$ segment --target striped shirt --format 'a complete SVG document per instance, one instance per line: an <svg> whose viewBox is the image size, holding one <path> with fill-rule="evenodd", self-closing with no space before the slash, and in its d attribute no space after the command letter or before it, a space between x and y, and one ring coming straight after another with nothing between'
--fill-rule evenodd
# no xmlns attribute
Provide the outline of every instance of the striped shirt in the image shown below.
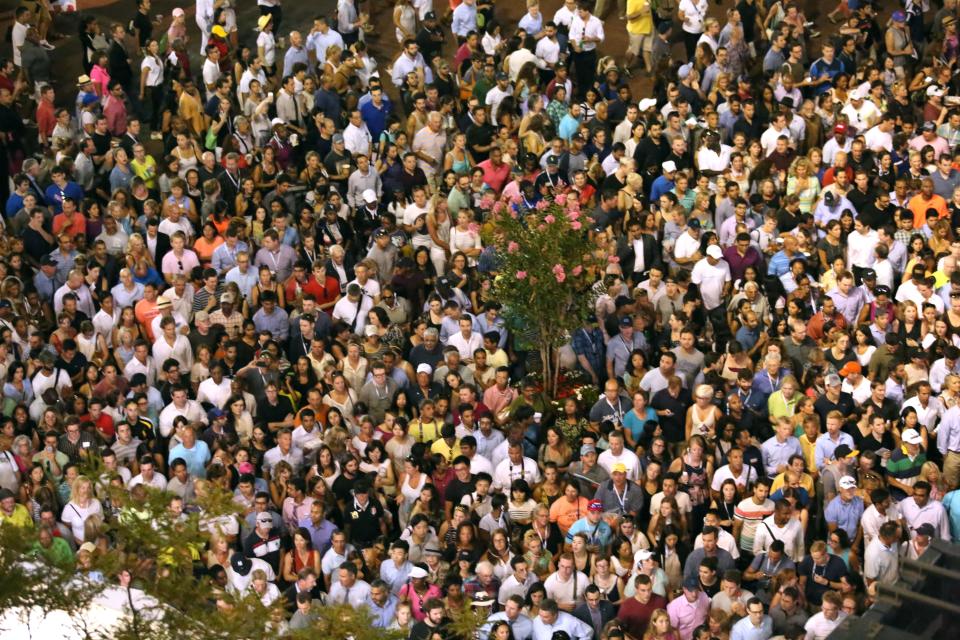
<svg viewBox="0 0 960 640"><path fill-rule="evenodd" d="M756 504L752 497L743 500L735 507L734 518L743 522L740 537L740 549L753 553L753 544L757 528L764 519L774 513L774 503L768 498L760 505Z"/></svg>

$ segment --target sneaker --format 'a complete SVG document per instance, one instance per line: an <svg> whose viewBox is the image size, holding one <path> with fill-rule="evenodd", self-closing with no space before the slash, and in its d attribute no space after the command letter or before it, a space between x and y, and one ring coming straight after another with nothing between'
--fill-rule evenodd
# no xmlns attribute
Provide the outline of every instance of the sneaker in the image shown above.
<svg viewBox="0 0 960 640"><path fill-rule="evenodd" d="M804 27L807 28L813 27L815 23L812 21L808 21L804 23Z"/></svg>
<svg viewBox="0 0 960 640"><path fill-rule="evenodd" d="M51 44L46 40L41 40L39 44L40 44L40 46L49 51L55 50L56 48L55 46Z"/></svg>
<svg viewBox="0 0 960 640"><path fill-rule="evenodd" d="M821 32L819 31L814 31L809 34L810 39L811 38L818 38L821 36Z"/></svg>
<svg viewBox="0 0 960 640"><path fill-rule="evenodd" d="M163 136L162 132L157 131L153 131L150 135L151 140L162 140Z"/></svg>

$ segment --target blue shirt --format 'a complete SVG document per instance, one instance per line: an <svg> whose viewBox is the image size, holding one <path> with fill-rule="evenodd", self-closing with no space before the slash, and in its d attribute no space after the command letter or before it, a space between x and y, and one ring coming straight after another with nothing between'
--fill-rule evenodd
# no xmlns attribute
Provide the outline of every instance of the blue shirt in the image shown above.
<svg viewBox="0 0 960 640"><path fill-rule="evenodd" d="M595 545L602 547L607 547L612 539L613 533L610 527L602 518L599 523L595 524L590 523L586 516L574 522L568 531L566 538L566 542L572 542L574 535L578 533L583 533L587 536L588 544Z"/></svg>
<svg viewBox="0 0 960 640"><path fill-rule="evenodd" d="M772 618L768 615L764 615L760 627L755 627L749 615L737 622L731 629L730 640L766 640L773 635L773 627Z"/></svg>
<svg viewBox="0 0 960 640"><path fill-rule="evenodd" d="M567 113L561 120L558 126L558 136L569 143L571 137L579 130L580 120Z"/></svg>
<svg viewBox="0 0 960 640"><path fill-rule="evenodd" d="M206 464L211 460L211 453L205 441L198 439L192 448L186 448L183 443L179 444L169 452L168 463L178 458L183 459L191 476L198 478L206 478Z"/></svg>
<svg viewBox="0 0 960 640"><path fill-rule="evenodd" d="M839 432L837 442L831 439L829 433L825 433L819 436L815 444L815 465L818 470L822 468L827 461L833 458L835 449L841 444L847 444L852 451L855 447L852 437L843 431Z"/></svg>
<svg viewBox="0 0 960 640"><path fill-rule="evenodd" d="M802 448L798 439L793 436L789 436L785 442L780 443L775 436L762 443L761 448L765 473L772 478L777 475L777 468L782 465L787 465L790 457L794 455L803 455Z"/></svg>
<svg viewBox="0 0 960 640"><path fill-rule="evenodd" d="M846 531L852 542L855 538L860 521L864 511L864 505L863 501L859 496L855 496L848 502L843 500L841 496L837 495L830 502L827 506L824 513L827 523L835 523L840 528Z"/></svg>
<svg viewBox="0 0 960 640"><path fill-rule="evenodd" d="M394 594L399 594L401 588L407 581L408 577L413 565L409 561L405 561L398 569L393 560L388 558L380 565L380 578L390 586L391 590Z"/></svg>
<svg viewBox="0 0 960 640"><path fill-rule="evenodd" d="M387 129L386 121L391 109L389 101L383 95L381 106L377 107L371 100L360 106L360 110L361 116L369 131L372 139L376 142L379 141L380 134Z"/></svg>
<svg viewBox="0 0 960 640"><path fill-rule="evenodd" d="M382 607L377 605L372 599L368 597L366 604L370 612L372 619L371 625L375 628L387 629L393 621L395 614L396 608L399 603L397 596L391 593Z"/></svg>
<svg viewBox="0 0 960 640"><path fill-rule="evenodd" d="M286 341L289 335L289 318L287 312L277 306L272 313L266 314L262 308L254 315L253 319L257 332L267 330L271 332L273 338L282 343Z"/></svg>
<svg viewBox="0 0 960 640"><path fill-rule="evenodd" d="M45 191L45 196L47 201L53 208L56 215L62 212L62 203L64 197L70 197L79 205L83 198L84 194L83 190L78 184L68 181L62 190L55 184L51 184Z"/></svg>
<svg viewBox="0 0 960 640"><path fill-rule="evenodd" d="M810 76L815 81L825 74L830 78L830 82L826 82L815 86L814 90L817 95L828 92L832 87L832 83L836 76L843 72L843 64L836 58L830 63L826 62L823 58L819 58L810 66Z"/></svg>
<svg viewBox="0 0 960 640"><path fill-rule="evenodd" d="M487 621L480 629L479 637L484 638L489 637L491 629L494 623L500 621L506 621L512 629L514 640L531 640L533 636L533 622L527 615L519 614L516 620L510 621L505 612L499 612L488 617Z"/></svg>
<svg viewBox="0 0 960 640"><path fill-rule="evenodd" d="M946 494L942 500L942 504L946 512L948 517L951 535L951 540L954 544L960 542L960 490L955 490Z"/></svg>
<svg viewBox="0 0 960 640"><path fill-rule="evenodd" d="M322 520L319 526L314 525L313 521L309 518L304 518L298 523L299 527L307 529L310 533L312 543L313 547L322 557L330 547L332 536L338 529L333 523L326 519Z"/></svg>
<svg viewBox="0 0 960 640"><path fill-rule="evenodd" d="M548 625L538 616L533 622L533 634L534 640L552 640L554 633L558 631L565 631L569 636L571 640L589 640L593 638L594 634L593 628L589 625L570 614L563 611L558 611L557 618L553 624Z"/></svg>
<svg viewBox="0 0 960 640"><path fill-rule="evenodd" d="M211 265L218 273L223 273L231 269L237 265L236 258L237 253L241 251L248 251L248 245L242 241L237 241L235 245L232 249L224 242L217 247L212 254Z"/></svg>
<svg viewBox="0 0 960 640"><path fill-rule="evenodd" d="M653 181L651 188L651 201L657 202L660 196L673 190L675 186L675 182L662 175Z"/></svg>

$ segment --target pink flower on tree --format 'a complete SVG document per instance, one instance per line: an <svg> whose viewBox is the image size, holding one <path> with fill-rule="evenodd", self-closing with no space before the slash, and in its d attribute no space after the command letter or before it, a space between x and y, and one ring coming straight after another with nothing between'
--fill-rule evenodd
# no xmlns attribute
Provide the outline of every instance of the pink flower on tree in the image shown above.
<svg viewBox="0 0 960 640"><path fill-rule="evenodd" d="M575 221L576 220L580 217L580 213L578 211L570 210L566 215L567 219L571 221Z"/></svg>
<svg viewBox="0 0 960 640"><path fill-rule="evenodd" d="M576 265L571 271L572 275L576 277L580 275L581 274L583 270L583 266L581 265Z"/></svg>
<svg viewBox="0 0 960 640"><path fill-rule="evenodd" d="M507 252L512 254L519 250L520 247L518 243L514 241L510 241L507 246Z"/></svg>
<svg viewBox="0 0 960 640"><path fill-rule="evenodd" d="M552 269L555 278L558 283L563 283L566 278L566 274L563 266L559 264L555 264Z"/></svg>
<svg viewBox="0 0 960 640"><path fill-rule="evenodd" d="M542 211L546 209L550 206L549 202L545 200L542 200L537 203L535 207L537 210Z"/></svg>
<svg viewBox="0 0 960 640"><path fill-rule="evenodd" d="M555 203L560 206L564 206L566 203L566 196L564 195L560 195L555 198Z"/></svg>
<svg viewBox="0 0 960 640"><path fill-rule="evenodd" d="M549 215L549 214L544 217L544 221L548 224L553 224L556 220L556 219L553 215Z"/></svg>
<svg viewBox="0 0 960 640"><path fill-rule="evenodd" d="M576 231L580 230L582 227L582 223L578 221L575 220L570 223L571 229L575 230Z"/></svg>
<svg viewBox="0 0 960 640"><path fill-rule="evenodd" d="M515 276L517 280L522 280L526 279L527 275L527 272L522 270L516 272Z"/></svg>

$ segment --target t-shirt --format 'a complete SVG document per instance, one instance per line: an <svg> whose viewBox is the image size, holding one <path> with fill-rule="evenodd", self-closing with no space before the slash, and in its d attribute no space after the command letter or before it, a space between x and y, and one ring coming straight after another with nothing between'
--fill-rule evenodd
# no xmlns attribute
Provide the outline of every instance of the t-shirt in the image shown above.
<svg viewBox="0 0 960 640"><path fill-rule="evenodd" d="M638 638L643 636L648 626L652 613L657 609L665 609L667 605L666 599L654 593L646 604L642 604L635 598L626 599L621 605L617 617L624 627L624 631L630 636Z"/></svg>
<svg viewBox="0 0 960 640"><path fill-rule="evenodd" d="M743 522L740 538L740 548L752 553L754 537L758 526L763 519L774 513L774 504L768 497L762 504L757 505L752 497L743 500L735 507L734 518Z"/></svg>

